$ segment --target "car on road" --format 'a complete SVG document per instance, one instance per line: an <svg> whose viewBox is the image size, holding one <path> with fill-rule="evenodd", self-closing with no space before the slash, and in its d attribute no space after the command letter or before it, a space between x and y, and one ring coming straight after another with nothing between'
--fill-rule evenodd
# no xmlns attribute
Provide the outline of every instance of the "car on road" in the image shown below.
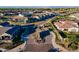
<svg viewBox="0 0 79 59"><path fill-rule="evenodd" d="M60 48L52 48L47 51L49 52L60 52L59 49Z"/></svg>

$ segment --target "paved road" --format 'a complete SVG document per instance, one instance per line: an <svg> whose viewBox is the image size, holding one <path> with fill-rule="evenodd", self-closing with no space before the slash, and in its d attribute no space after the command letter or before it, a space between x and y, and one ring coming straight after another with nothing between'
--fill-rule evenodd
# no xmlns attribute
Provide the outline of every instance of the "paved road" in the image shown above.
<svg viewBox="0 0 79 59"><path fill-rule="evenodd" d="M61 50L65 52L69 51L65 49L65 48L57 44L57 45L55 41L56 38L55 38L55 34L53 32L51 32L51 35L47 37L47 39L46 39L46 43L38 43L36 42L34 37L32 33L29 39L27 42L26 48L25 51L30 51L31 52L32 51L32 52L45 52L48 51L49 49L54 47L54 48L59 48ZM39 25L42 25L48 22L49 21L41 22L39 23ZM51 36L52 35L52 36Z"/></svg>
<svg viewBox="0 0 79 59"><path fill-rule="evenodd" d="M52 40L51 42L52 38L51 40L51 35L50 35L45 38L46 40L46 42L44 43L37 43L34 38L33 34L31 35L30 36L30 37L28 41L27 40L27 44L26 47L25 52L47 52L50 48L54 47L52 45Z"/></svg>
<svg viewBox="0 0 79 59"><path fill-rule="evenodd" d="M40 52L46 52L51 48L53 47L52 42L52 37L48 36L46 38L46 42L44 43L38 43L34 40L37 40L35 39L33 34L32 34L28 37L30 37L28 41L27 42L26 48L25 51ZM34 24L39 25L45 25L43 24L47 23L47 21L43 21L41 22L37 22Z"/></svg>
<svg viewBox="0 0 79 59"><path fill-rule="evenodd" d="M51 33L53 37L52 38L52 44L54 48L58 48L63 52L68 52L68 50L61 46L57 44L56 45L55 39L56 37L54 33L52 31Z"/></svg>
<svg viewBox="0 0 79 59"><path fill-rule="evenodd" d="M57 44L56 45L55 39L55 35L52 31L51 34L52 35L50 35L45 38L46 40L46 42L44 43L38 43L36 42L33 34L30 35L29 37L30 37L28 41L27 42L25 51L30 52L47 52L49 49L55 47L53 48L58 48L63 52L68 52L68 50L67 50L63 47Z"/></svg>

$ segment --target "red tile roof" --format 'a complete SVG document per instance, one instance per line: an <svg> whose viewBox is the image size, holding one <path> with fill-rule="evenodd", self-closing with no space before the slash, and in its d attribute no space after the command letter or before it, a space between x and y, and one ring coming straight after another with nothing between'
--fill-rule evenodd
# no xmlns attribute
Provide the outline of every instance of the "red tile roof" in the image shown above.
<svg viewBox="0 0 79 59"><path fill-rule="evenodd" d="M65 20L67 21L61 21L53 23L58 26L60 28L65 28L63 29L67 28L78 27L76 22L72 21L71 21Z"/></svg>

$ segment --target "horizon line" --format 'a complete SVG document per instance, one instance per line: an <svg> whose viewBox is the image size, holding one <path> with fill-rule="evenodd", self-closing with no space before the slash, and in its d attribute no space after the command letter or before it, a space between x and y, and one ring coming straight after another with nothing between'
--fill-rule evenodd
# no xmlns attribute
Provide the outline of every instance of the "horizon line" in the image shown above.
<svg viewBox="0 0 79 59"><path fill-rule="evenodd" d="M79 6L0 6L0 8L79 8Z"/></svg>

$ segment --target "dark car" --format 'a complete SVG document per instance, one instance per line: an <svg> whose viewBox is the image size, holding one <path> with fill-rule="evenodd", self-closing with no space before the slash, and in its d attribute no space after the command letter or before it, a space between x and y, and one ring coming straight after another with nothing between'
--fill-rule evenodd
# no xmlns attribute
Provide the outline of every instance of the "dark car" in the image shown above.
<svg viewBox="0 0 79 59"><path fill-rule="evenodd" d="M52 48L47 51L49 52L59 52L59 48Z"/></svg>

